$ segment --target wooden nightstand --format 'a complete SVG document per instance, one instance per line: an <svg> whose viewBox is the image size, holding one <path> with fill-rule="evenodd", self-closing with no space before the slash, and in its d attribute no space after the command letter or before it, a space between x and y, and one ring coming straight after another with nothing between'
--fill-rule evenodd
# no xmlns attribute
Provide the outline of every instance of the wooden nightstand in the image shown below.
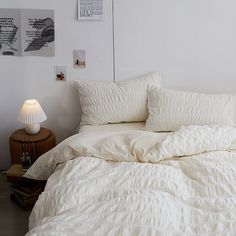
<svg viewBox="0 0 236 236"><path fill-rule="evenodd" d="M17 130L10 136L9 141L10 150L11 158L11 163L14 164L19 164L21 163L21 159L22 154L28 152L31 158L31 162L33 163L38 157L51 149L55 146L55 135L49 130L45 128L41 128L38 134L32 135L27 134L24 129L21 129Z"/></svg>
<svg viewBox="0 0 236 236"><path fill-rule="evenodd" d="M38 197L44 189L46 182L47 181L39 181L30 179L23 177L23 176L25 172L23 171L22 170L22 166L19 164L13 164L8 170L6 173L8 182L11 182L10 188L11 190L10 199L14 202L18 204L20 206L25 210L31 210L38 198Z"/></svg>

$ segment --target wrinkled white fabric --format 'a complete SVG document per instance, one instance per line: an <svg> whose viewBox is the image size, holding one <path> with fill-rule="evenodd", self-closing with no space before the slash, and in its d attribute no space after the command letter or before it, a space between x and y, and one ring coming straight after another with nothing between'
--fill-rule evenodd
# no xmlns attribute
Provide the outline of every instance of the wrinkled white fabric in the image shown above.
<svg viewBox="0 0 236 236"><path fill-rule="evenodd" d="M148 161L144 154L148 154L148 150L156 144L158 145L167 135L169 133L159 133L161 134L145 131L131 130L127 131L115 132L111 131L82 133L77 134L67 139L48 152L41 156L27 172L26 171L25 177L36 179L45 180L53 173L57 165L80 156L90 156L112 161L144 161L142 162Z"/></svg>
<svg viewBox="0 0 236 236"><path fill-rule="evenodd" d="M236 235L236 153L225 151L213 151L219 148L223 150L228 149L235 135L235 129L227 127L204 127L184 127L179 131L170 135L166 134L155 144L155 133L140 131L131 131L127 133L121 132L110 138L101 134L100 138L90 136L91 146L84 146L89 143L85 134L82 143L77 143L78 136L71 138L58 148L51 152L51 167L52 174L47 183L45 190L40 196L30 216L30 230L26 236L41 235L118 235L131 235L135 236L144 235ZM77 155L80 150L85 152L96 151L95 156L104 152L104 158ZM141 158L151 158L155 160L159 159L158 163L140 163ZM169 159L170 152L176 156L192 155L185 157ZM168 155L166 160L160 160L160 153ZM182 139L183 132L188 133L188 138ZM203 143L203 139L208 140L208 146ZM57 166L53 165L60 162L63 164ZM197 148L193 152L194 142ZM167 147L174 141L174 146ZM30 172L33 174L34 165ZM156 154L153 150L156 145ZM200 154L193 155L195 151ZM166 148L161 147L161 142ZM212 144L213 140L218 144ZM111 156L116 157L113 161ZM151 151L153 155L147 154ZM144 148L149 145L149 149ZM190 152L186 147L190 147ZM109 161L105 160L109 157Z"/></svg>
<svg viewBox="0 0 236 236"><path fill-rule="evenodd" d="M207 151L222 150L229 149L231 144L236 138L236 128L215 126L187 126L180 129L181 130L171 133L156 133L147 131L135 130L117 132L107 131L108 132L83 133L72 136L47 153L40 157L28 171L25 175L25 177L37 179L47 179L54 171L57 165L80 156L91 156L110 161L127 162L148 162L155 163L165 159L177 156L183 156L196 154Z"/></svg>
<svg viewBox="0 0 236 236"><path fill-rule="evenodd" d="M228 126L210 126L205 125L201 126L183 126L179 131L175 132L169 134L164 141L160 143L159 149L160 153L159 154L161 160L167 159L176 156L184 156L196 154L208 151L222 150L231 149L234 143L233 142L236 138L236 129Z"/></svg>

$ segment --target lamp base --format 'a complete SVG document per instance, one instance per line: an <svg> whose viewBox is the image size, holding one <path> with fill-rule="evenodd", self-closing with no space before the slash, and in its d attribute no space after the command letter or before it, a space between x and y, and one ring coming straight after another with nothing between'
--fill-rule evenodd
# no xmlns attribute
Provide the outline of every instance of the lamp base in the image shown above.
<svg viewBox="0 0 236 236"><path fill-rule="evenodd" d="M30 135L37 134L40 130L40 124L26 124L25 127L25 132L28 134L32 134Z"/></svg>

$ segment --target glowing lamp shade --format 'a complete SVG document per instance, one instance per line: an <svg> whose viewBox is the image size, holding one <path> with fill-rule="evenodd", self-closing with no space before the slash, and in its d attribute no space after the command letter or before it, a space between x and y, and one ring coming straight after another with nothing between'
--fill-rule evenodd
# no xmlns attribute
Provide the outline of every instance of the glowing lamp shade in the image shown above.
<svg viewBox="0 0 236 236"><path fill-rule="evenodd" d="M25 124L25 129L26 133L31 134L37 134L40 130L40 122L42 122L46 120L47 118L39 103L36 99L29 99L31 100L26 100L22 106L18 116L17 120L22 123Z"/></svg>

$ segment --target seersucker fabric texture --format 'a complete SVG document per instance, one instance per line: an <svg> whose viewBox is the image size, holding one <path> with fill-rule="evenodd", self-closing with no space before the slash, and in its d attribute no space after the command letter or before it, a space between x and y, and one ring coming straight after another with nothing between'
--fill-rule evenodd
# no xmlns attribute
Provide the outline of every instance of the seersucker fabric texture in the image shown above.
<svg viewBox="0 0 236 236"><path fill-rule="evenodd" d="M236 98L235 94L211 94L195 93L171 90L163 88L150 87L148 93L148 110L149 114L146 121L145 130L154 131L173 131L178 130L181 126L186 125L224 125L235 126L235 105Z"/></svg>
<svg viewBox="0 0 236 236"><path fill-rule="evenodd" d="M133 79L121 81L115 82L117 83L106 81L85 81L79 80L75 82L77 86L80 102L82 111L80 124L83 125L87 124L94 125L112 123L145 121L147 117L147 96L148 86L155 86L160 87L160 77L159 73L155 72Z"/></svg>
<svg viewBox="0 0 236 236"><path fill-rule="evenodd" d="M90 235L128 236L158 235L162 236L171 235L191 236L204 235L210 236L223 235L236 236L236 153L225 151L236 137L236 129L231 127L205 126L190 126L173 133L163 133L161 140L158 133L136 130L117 132L110 132L93 135L84 133L75 135L60 144L50 152L39 158L30 169L32 175L34 171L38 172L37 165L41 163L41 167L51 172L45 190L39 197L30 216L29 226L30 230L25 236L55 235L60 236ZM138 162L137 156L159 160L156 164ZM164 142L164 146L160 147L158 143ZM159 159L161 153L164 160ZM175 159L175 155L183 156ZM107 151L113 152L106 156ZM123 142L122 149L118 147ZM87 153L91 156L82 156ZM174 142L174 147L170 145ZM110 161L106 161L108 156Z"/></svg>
<svg viewBox="0 0 236 236"><path fill-rule="evenodd" d="M55 170L58 164L63 163L72 159L83 156L91 156L108 161L123 162L144 162L157 163L161 161L175 157L193 155L209 151L224 150L231 150L235 149L234 141L236 140L236 128L225 126L210 126L204 125L202 126L184 126L175 132L165 132L159 133L140 130L105 131L84 132L71 136L46 153L36 160L33 166L26 172L25 177L36 179L44 180L48 179Z"/></svg>

